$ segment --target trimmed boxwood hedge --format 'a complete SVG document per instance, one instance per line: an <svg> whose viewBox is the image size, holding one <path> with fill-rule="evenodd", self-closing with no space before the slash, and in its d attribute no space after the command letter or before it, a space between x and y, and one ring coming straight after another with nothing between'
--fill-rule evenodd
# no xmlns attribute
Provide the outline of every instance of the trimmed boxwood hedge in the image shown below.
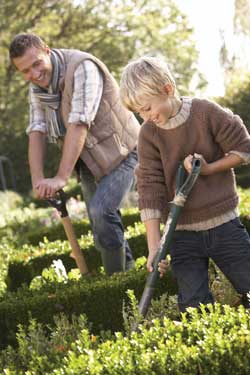
<svg viewBox="0 0 250 375"><path fill-rule="evenodd" d="M50 241L54 241L60 239L65 241L66 237L62 224L59 222L58 224L50 227L41 227L36 230L29 231L22 236L22 243L37 245L42 241L45 236ZM91 229L88 219L86 219L79 221L75 221L73 226L77 237L81 237L81 235L87 234ZM134 224L134 222L139 221L140 217L139 212L131 213L125 213L123 216L123 222L124 228Z"/></svg>
<svg viewBox="0 0 250 375"><path fill-rule="evenodd" d="M123 300L126 299L126 293L127 289L134 289L136 297L140 297L144 287L146 278L146 270L132 270L125 273L116 274L111 277L102 276L90 278L84 278L78 281L70 281L66 284L60 283L54 283L48 284L40 290L31 290L26 287L19 288L17 292L12 292L6 293L4 297L0 302L0 346L2 348L8 344L15 344L15 337L18 324L27 324L30 318L36 318L39 322L53 324L53 315L63 312L66 316L77 315L84 313L92 324L93 333L98 333L101 329L115 331L122 329L122 308ZM171 294L176 294L177 290L176 283L173 279L170 270L164 279L159 281L156 290L155 296L158 296L164 292Z"/></svg>
<svg viewBox="0 0 250 375"><path fill-rule="evenodd" d="M67 271L76 267L75 262L69 255L71 251L68 241L60 241L50 242L46 238L42 244L41 242L39 247L26 245L17 251L15 251L13 247L12 251L13 255L9 264L8 276L7 280L8 290L15 290L24 283L29 284L34 277L40 275L43 269L50 266L53 260L60 258L62 261ZM131 247L135 259L147 254L147 246L144 226L140 223L134 223L134 227L129 227L126 232L126 236ZM93 242L93 238L91 234L80 237L79 242L88 266L91 271L97 270L102 264L100 254L95 248Z"/></svg>
<svg viewBox="0 0 250 375"><path fill-rule="evenodd" d="M203 375L248 375L250 371L249 353L250 349L250 321L249 314L242 308L236 311L227 307L211 306L209 314L204 307L201 315L195 310L190 310L189 321L185 317L181 324L177 325L168 319L155 320L152 328L142 327L139 333L133 333L130 337L126 337L122 334L118 333L115 340L109 340L99 344L96 348L84 334L66 355L59 368L54 371L54 375L78 375L82 374L95 375Z"/></svg>
<svg viewBox="0 0 250 375"><path fill-rule="evenodd" d="M66 235L62 223L59 221L55 224L51 226L43 226L37 222L36 226L32 223L32 219L31 222L25 222L20 229L20 224L14 222L6 228L0 228L0 235L3 236L8 235L10 238L13 233L14 239L13 237L14 243L20 246L24 244L38 245L45 237L50 241L62 240L66 240ZM134 209L125 209L122 217L123 221L124 229L132 225L136 222L140 221L140 215L138 210ZM88 233L91 229L88 218L81 220L75 220L73 223L74 230L78 238Z"/></svg>
<svg viewBox="0 0 250 375"><path fill-rule="evenodd" d="M69 257L70 249L68 242L59 240L53 242L43 238L43 242L36 246L26 245L17 251L15 250L15 246L12 246L12 251L13 255L9 263L8 276L6 280L9 290L15 290L23 283L29 284L34 277L40 275L43 269L50 266L53 260L60 258L62 260L67 271L75 267L75 263L72 258ZM130 245L134 255L135 259L139 257L147 254L147 246L144 227L142 223L136 223L133 221L137 216L137 214L133 214L133 219L129 219L129 215L126 216L127 232L131 232L127 236ZM97 270L101 265L101 260L99 252L97 252L94 246L92 236L89 232L89 235L80 236L79 242L85 257L90 270ZM241 215L241 221L245 226L249 233L250 231L250 218L246 215ZM133 223L133 228L127 225Z"/></svg>
<svg viewBox="0 0 250 375"><path fill-rule="evenodd" d="M145 272L137 272L133 271L123 275L115 276L111 279L99 276L90 281L86 280L79 282L70 282L66 285L57 284L50 286L49 290L33 292L27 288L20 289L15 293L6 293L0 304L0 328L1 334L0 345L4 346L10 342L15 342L15 336L16 328L19 323L27 323L30 315L45 323L52 322L53 315L61 311L69 315L73 313L86 313L93 326L95 332L102 328L116 330L122 327L121 305L127 289L135 289L137 297L141 294L145 281ZM67 270L75 266L69 255L69 243L58 241L54 243L46 242L41 245L41 251L35 247L25 245L23 250L19 250L11 260L9 265L8 280L12 290L18 288L22 282L29 283L33 277L41 274L42 269L49 266L53 259L62 259ZM147 249L144 229L142 223L128 229L126 234L136 258L147 254ZM82 236L80 243L91 269L96 269L101 265L100 256L94 249L92 236ZM170 275L160 283L159 294L165 291L176 293L176 284Z"/></svg>
<svg viewBox="0 0 250 375"><path fill-rule="evenodd" d="M246 375L250 374L250 363L249 359L250 347L250 315L242 306L236 310L228 306L212 305L201 308L200 314L196 309L190 309L188 317L184 314L179 324L167 318L155 319L150 326L144 324L139 326L139 330L128 335L118 332L112 336L106 333L97 336L93 335L86 325L84 318L79 319L79 323L73 322L71 326L63 319L57 321L57 325L50 335L40 325L33 321L30 324L28 330L20 329L18 335L18 345L16 349L9 348L0 354L0 370L7 375L129 375Z"/></svg>

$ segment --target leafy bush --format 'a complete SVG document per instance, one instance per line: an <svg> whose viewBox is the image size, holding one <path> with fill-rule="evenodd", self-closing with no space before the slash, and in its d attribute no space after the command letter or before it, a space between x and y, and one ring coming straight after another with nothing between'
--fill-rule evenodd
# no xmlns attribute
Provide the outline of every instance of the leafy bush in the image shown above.
<svg viewBox="0 0 250 375"><path fill-rule="evenodd" d="M77 318L74 315L70 321L62 314L54 317L55 326L53 330L48 326L44 327L33 319L31 319L26 329L21 325L18 326L17 339L17 348L13 348L10 346L0 354L0 368L8 367L9 373L20 374L26 374L29 369L32 371L31 373L36 375L43 374L47 371L52 370L56 367L60 367L60 364L65 354L72 344L78 337L80 332L89 328L88 327L84 314Z"/></svg>
<svg viewBox="0 0 250 375"><path fill-rule="evenodd" d="M250 349L250 314L242 307L235 309L217 304L213 306L203 306L200 313L195 309L190 308L187 315L183 313L181 322L176 322L166 317L159 319L154 319L150 327L146 324L139 325L138 330L126 335L118 331L113 335L108 332L103 332L98 335L93 335L86 324L86 319L81 317L70 325L67 319L62 317L57 319L54 329L47 328L32 320L26 330L19 326L17 351L15 351L10 347L3 351L0 357L0 368L7 375L80 375L84 374L89 375L197 375L248 375L250 371L249 353Z"/></svg>
<svg viewBox="0 0 250 375"><path fill-rule="evenodd" d="M49 241L54 241L60 239L65 241L66 237L59 215L53 207L41 208L36 208L33 203L28 206L7 211L0 215L0 236L8 236L12 243L18 246L25 244L30 244L37 245L44 240L42 239L46 236ZM86 217L85 206L84 202L81 202L71 199L68 205L67 205L70 218L71 218L77 237L79 237L84 234L87 234L90 229L89 221ZM135 221L140 221L140 216L137 208L122 209L123 219L123 223L125 228L130 225L133 225Z"/></svg>
<svg viewBox="0 0 250 375"><path fill-rule="evenodd" d="M15 290L23 283L29 283L36 276L40 275L43 269L50 266L53 260L60 258L63 262L67 271L75 267L75 262L69 255L71 251L68 241L57 241L51 242L44 238L43 242L40 242L39 246L24 245L18 249L11 243L8 245L13 254L9 263L8 280L8 286L9 290ZM147 248L145 236L145 227L140 223L135 223L134 227L129 226L125 232L125 236L129 243L133 251L134 257L137 258L146 254ZM90 270L97 270L101 264L101 260L100 253L95 249L92 235L90 232L86 235L82 236L79 240L79 244L83 252Z"/></svg>
<svg viewBox="0 0 250 375"><path fill-rule="evenodd" d="M122 308L123 300L126 299L126 289L134 289L137 298L141 295L144 287L146 275L146 269L142 270L132 270L125 273L118 273L110 277L100 275L90 278L82 278L78 280L68 279L66 283L50 281L48 279L45 284L40 285L38 289L29 289L26 285L14 292L6 292L3 299L0 302L0 346L2 347L15 342L15 334L18 324L27 324L30 317L36 319L40 322L53 324L53 315L64 312L69 318L73 313L77 315L84 313L93 325L93 333L98 332L102 329L110 329L113 331L122 329ZM169 270L164 280L158 282L155 294L156 297L167 291L171 295L176 294L177 290L176 282L173 279Z"/></svg>
<svg viewBox="0 0 250 375"><path fill-rule="evenodd" d="M100 273L101 262L99 253L94 249L93 236L89 233L80 238L80 244L90 268L95 271L93 277L89 279L80 277L73 260L69 257L70 247L68 242L59 240L52 242L46 239L37 246L27 244L20 246L25 227L27 229L26 238L32 238L32 230L37 227L41 229L39 221L50 209L35 209L31 205L28 211L16 208L12 211L19 212L19 218L11 217L4 229L10 237L2 239L0 248L0 346L3 348L10 344L18 348L7 347L0 356L0 366L5 375L21 375L118 374L168 374L172 375L207 374L248 374L250 369L246 359L249 354L249 314L241 308L237 310L219 306L209 307L209 313L204 307L200 315L191 309L188 317L184 315L181 323L171 322L178 317L176 298L177 286L170 272L157 286L155 297L162 297L153 301L146 320L139 327L138 332L131 332L137 310L136 299L140 298L145 284L146 274L145 265L147 249L144 227L142 223L134 223L139 217L138 209L124 210L123 214L126 228L125 235L131 246L136 260L136 269L123 274L117 274L109 278ZM211 262L210 269L210 279L212 290L218 302L236 305L237 296L219 270ZM249 231L250 228L250 199L247 191L239 189L241 218ZM59 225L54 223L43 229L60 237ZM53 260L60 258L66 268L53 266ZM91 332L86 325L86 318L75 318L84 314L91 323ZM85 224L79 223L79 228L90 229L87 220ZM36 244L42 233L36 232L33 238ZM58 314L64 312L63 317L54 319ZM132 304L128 306L128 297L132 298ZM16 237L11 239L17 229Z"/></svg>
<svg viewBox="0 0 250 375"><path fill-rule="evenodd" d="M250 322L249 315L242 307L237 311L226 307L217 306L209 308L209 312L203 307L201 315L194 309L189 309L189 320L184 315L180 325L166 318L154 320L151 328L140 326L139 332L132 333L130 337L125 337L121 333L117 333L115 340L110 340L99 344L96 349L89 345L87 350L83 342L79 340L72 347L60 368L54 371L55 375L83 374L95 375L108 374L130 374L147 375L151 374L186 375L202 374L207 375L227 375L231 374L244 375L249 373L250 367L248 358L250 346Z"/></svg>
<svg viewBox="0 0 250 375"><path fill-rule="evenodd" d="M242 119L247 127L250 127L249 103L250 97L250 85L249 72L245 71L247 72L240 77L239 71L231 75L231 82L229 82L227 88L226 86L226 91L225 95L221 98L219 100L222 105L231 109L234 113L239 115Z"/></svg>
<svg viewBox="0 0 250 375"><path fill-rule="evenodd" d="M3 297L7 289L8 269L10 258L11 252L9 249L8 242L7 244L6 239L2 239L0 245L0 298Z"/></svg>

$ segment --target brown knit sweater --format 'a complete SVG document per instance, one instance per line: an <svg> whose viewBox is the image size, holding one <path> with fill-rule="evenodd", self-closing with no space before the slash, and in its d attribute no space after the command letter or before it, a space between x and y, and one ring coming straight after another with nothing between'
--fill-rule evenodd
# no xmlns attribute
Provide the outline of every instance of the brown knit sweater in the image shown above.
<svg viewBox="0 0 250 375"><path fill-rule="evenodd" d="M138 179L139 205L140 209L150 208L160 210L165 221L169 210L169 202L174 198L176 172L179 164L187 155L197 153L202 154L208 163L219 159L232 150L245 153L250 153L250 137L240 118L216 104L207 100L193 99L190 115L186 121L179 126L172 129L159 128L152 122L145 122L140 131L138 148L139 162L136 173ZM238 201L233 170L229 170L209 176L199 176L179 219L179 224L190 224L207 220L236 208Z"/></svg>

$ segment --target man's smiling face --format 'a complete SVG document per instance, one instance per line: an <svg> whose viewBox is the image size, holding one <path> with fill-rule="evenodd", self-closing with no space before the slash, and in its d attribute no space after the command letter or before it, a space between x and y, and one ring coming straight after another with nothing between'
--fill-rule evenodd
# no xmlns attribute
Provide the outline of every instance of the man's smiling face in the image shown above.
<svg viewBox="0 0 250 375"><path fill-rule="evenodd" d="M17 57L12 60L17 69L23 76L25 80L33 83L43 88L47 88L51 80L52 74L52 65L50 56L52 51L47 47L43 49L38 48L34 47L29 47L21 57Z"/></svg>

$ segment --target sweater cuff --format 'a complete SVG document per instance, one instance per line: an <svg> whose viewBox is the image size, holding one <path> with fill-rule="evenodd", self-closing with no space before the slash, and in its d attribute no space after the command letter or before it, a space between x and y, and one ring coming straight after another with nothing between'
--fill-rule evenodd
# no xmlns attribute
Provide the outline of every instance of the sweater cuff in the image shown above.
<svg viewBox="0 0 250 375"><path fill-rule="evenodd" d="M236 151L234 150L233 150L228 153L230 154L235 154L240 157L243 161L243 164L250 164L250 153Z"/></svg>
<svg viewBox="0 0 250 375"><path fill-rule="evenodd" d="M141 209L141 221L144 222L148 220L155 219L161 219L161 217L162 215L160 210L156 209L145 208L147 209Z"/></svg>

